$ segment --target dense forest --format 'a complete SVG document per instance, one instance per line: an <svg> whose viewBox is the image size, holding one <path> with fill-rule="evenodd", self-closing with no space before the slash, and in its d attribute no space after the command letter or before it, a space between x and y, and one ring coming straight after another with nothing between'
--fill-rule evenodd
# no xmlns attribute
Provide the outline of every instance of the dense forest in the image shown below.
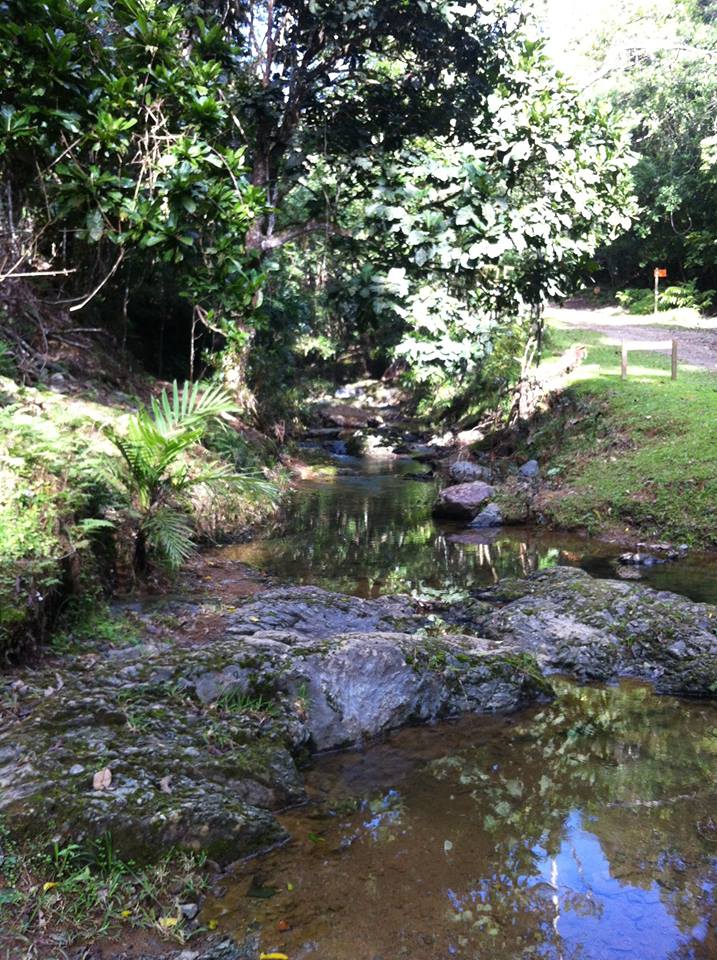
<svg viewBox="0 0 717 960"><path fill-rule="evenodd" d="M659 887L666 916L649 901L625 941L659 959L715 956L714 847L715 817L699 786L714 773L714 704L657 706L646 686L578 688L567 681L652 683L659 694L715 698L717 569L717 0L213 0L2 0L0 19L0 951L13 960L126 959L157 947L142 938L119 954L104 939L126 929L179 948L198 937L190 960L476 956L614 959L629 920L611 918L608 901L561 888L565 843L618 886L641 865L630 903ZM444 752L412 733L369 774L385 793L362 797L340 761L303 780L313 754L371 743L399 726L540 705L516 740L500 719L470 755L459 727L440 727ZM441 885L426 898L433 928L394 902L410 871L389 882L360 843L407 842L396 826L405 815L421 836L440 836L440 867L410 847L418 878ZM451 830L479 812L477 880ZM562 911L601 919L605 936L558 934ZM391 905L375 931L359 907L375 896ZM255 869L244 866L224 885L229 864L274 850ZM664 773L678 738L689 744L676 774ZM315 909L328 891L337 933ZM406 803L392 780L394 761L408 785ZM304 804L310 812L282 819L273 814ZM695 792L676 795L682 774ZM601 856L585 838L591 821Z"/></svg>
<svg viewBox="0 0 717 960"><path fill-rule="evenodd" d="M546 56L536 28L518 3L464 7L454 3L253 3L222 6L110 3L10 3L3 17L3 266L8 349L32 365L40 310L65 308L76 326L105 328L157 376L195 378L216 370L233 389L257 397L266 417L281 415L306 366L327 376L383 372L394 362L414 384L453 382L468 390L475 377L513 374L485 363L509 339L511 354L537 332L542 303L569 290L598 248L628 230L633 215L628 146L614 111L586 101Z"/></svg>

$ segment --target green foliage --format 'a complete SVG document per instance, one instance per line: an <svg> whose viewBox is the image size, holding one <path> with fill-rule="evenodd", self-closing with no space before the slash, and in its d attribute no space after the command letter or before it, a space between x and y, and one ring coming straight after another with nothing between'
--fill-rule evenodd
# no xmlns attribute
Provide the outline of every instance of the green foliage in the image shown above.
<svg viewBox="0 0 717 960"><path fill-rule="evenodd" d="M3 872L7 886L0 888L0 917L4 931L25 939L39 937L60 928L64 943L69 943L116 934L124 926L151 928L170 935L181 944L187 935L179 905L188 899L194 900L206 887L205 857L186 851L172 850L149 868L117 857L110 833L84 844L72 843L62 845L56 841L37 851L19 851L6 840L0 826L0 838L14 864L13 871L7 872L3 861Z"/></svg>
<svg viewBox="0 0 717 960"><path fill-rule="evenodd" d="M249 226L264 207L263 193L247 181L244 148L238 141L236 122L229 99L227 66L237 54L229 38L212 22L193 18L188 8L149 0L117 0L105 5L82 0L9 1L0 17L0 44L4 134L0 143L0 167L14 208L23 213L24 252L19 262L44 259L56 268L70 267L76 280L75 300L97 288L107 294L132 278L152 276L162 267L176 289L188 295L200 319L231 334L236 316L249 312L263 275L246 254L245 239Z"/></svg>
<svg viewBox="0 0 717 960"><path fill-rule="evenodd" d="M19 389L5 380L10 391L8 404L0 409L0 660L14 657L21 651L28 652L43 637L55 614L72 565L84 559L91 568L94 544L102 537L103 522L98 527L97 516L112 499L111 489L99 476L96 458L74 412L48 392ZM87 518L95 520L88 529Z"/></svg>
<svg viewBox="0 0 717 960"><path fill-rule="evenodd" d="M9 344L0 339L0 376L11 377L15 375L16 369L12 352Z"/></svg>
<svg viewBox="0 0 717 960"><path fill-rule="evenodd" d="M617 293L616 298L618 304L631 314L638 315L646 315L654 312L654 292L647 289L628 288ZM659 308L659 298L658 300L658 310Z"/></svg>
<svg viewBox="0 0 717 960"><path fill-rule="evenodd" d="M715 290L699 291L695 280L682 284L669 286L659 292L658 297L658 311L663 311L675 309L692 309L700 311L705 311L710 307L715 295ZM616 299L619 304L630 313L636 315L646 315L654 313L655 299L653 290L645 289L628 288L622 291L617 292Z"/></svg>
<svg viewBox="0 0 717 960"><path fill-rule="evenodd" d="M273 496L275 490L269 482L256 475L235 473L227 465L214 463L197 470L190 467L183 454L198 445L209 426L224 415L236 411L234 402L220 385L206 385L185 383L181 391L175 381L171 395L165 390L158 400L152 400L150 409L141 409L129 419L125 433L121 434L113 427L106 427L105 433L121 456L121 467L114 473L137 516L136 562L141 570L148 562L147 547L176 571L192 553L194 546L189 510L189 496L192 489L200 486L212 488L233 484L249 495Z"/></svg>
<svg viewBox="0 0 717 960"><path fill-rule="evenodd" d="M258 341L276 346L278 336L297 367L309 360L313 368L347 377L381 373L394 357L429 397L447 383L454 395L484 388L481 371L495 353L505 359L500 370L495 358L486 377L496 391L515 380L526 341L538 332L542 303L569 290L600 244L630 227L632 208L625 137L607 112L587 106L547 60L540 42L531 39L527 20L508 5L498 4L489 12L458 13L450 25L454 45L445 51L434 44L433 56L454 78L437 80L436 97L442 98L440 117L429 109L421 86L410 119L393 118L404 132L400 138L382 130L347 157L341 141L308 158L284 214L294 222L322 216L325 229L300 238L295 249L284 248L268 276L265 302L271 330ZM467 91L466 56L478 44L484 44L484 84ZM378 57L364 66L381 71L389 90L406 80L401 69ZM498 30L489 41L482 32L488 19L511 29ZM427 37L448 10L438 4ZM447 100L454 94L464 108L459 115ZM510 352L499 345L504 336L510 341ZM392 36L380 38L389 50ZM416 23L424 16L416 4Z"/></svg>
<svg viewBox="0 0 717 960"><path fill-rule="evenodd" d="M577 341L588 346L588 355L560 405L532 425L530 454L538 457L559 479L556 493L540 507L546 517L562 528L585 527L591 531L635 529L641 539L714 546L717 517L717 404L713 377L709 372L680 369L677 381L670 380L670 355L636 351L630 354L630 377L621 381L619 348L603 344L601 336L584 331L556 330L551 331L550 352L558 355Z"/></svg>
<svg viewBox="0 0 717 960"><path fill-rule="evenodd" d="M655 265L668 267L671 276L688 276L703 290L717 286L714 250L717 233L717 179L715 175L714 124L717 90L714 60L717 49L717 21L698 4L687 2L666 3L655 0L628 0L597 34L582 40L599 82L589 88L596 98L610 103L630 124L633 147L638 159L632 174L641 212L630 231L600 253L600 260L607 266L613 286L648 283Z"/></svg>
<svg viewBox="0 0 717 960"><path fill-rule="evenodd" d="M669 286L662 291L658 299L659 309L677 309L684 308L695 309L699 311L706 311L712 306L715 296L715 290L698 290L695 279L682 284Z"/></svg>

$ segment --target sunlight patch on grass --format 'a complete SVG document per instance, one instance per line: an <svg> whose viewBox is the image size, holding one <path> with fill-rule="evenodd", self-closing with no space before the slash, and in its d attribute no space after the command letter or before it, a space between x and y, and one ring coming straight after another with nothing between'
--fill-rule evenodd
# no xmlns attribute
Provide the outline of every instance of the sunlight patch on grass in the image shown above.
<svg viewBox="0 0 717 960"><path fill-rule="evenodd" d="M552 521L564 526L583 526L593 530L622 524L637 529L647 537L658 537L708 545L717 544L717 375L682 363L676 381L670 379L670 355L631 351L628 380L621 380L619 352L598 333L551 324L547 339L548 362L579 343L588 350L584 362L566 378L563 394L571 403L558 417L553 410L532 428L531 454L540 457L556 479L559 496L554 497L549 509Z"/></svg>

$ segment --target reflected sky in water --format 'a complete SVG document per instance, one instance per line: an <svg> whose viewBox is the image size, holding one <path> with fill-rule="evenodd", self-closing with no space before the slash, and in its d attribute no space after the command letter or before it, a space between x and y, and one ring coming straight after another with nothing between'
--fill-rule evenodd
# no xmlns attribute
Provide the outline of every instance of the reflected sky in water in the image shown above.
<svg viewBox="0 0 717 960"><path fill-rule="evenodd" d="M625 683L616 688L579 688L562 681L557 702L510 718L467 718L456 723L402 731L368 750L323 757L308 774L311 804L282 817L295 840L289 847L242 866L227 882L225 895L208 903L202 918L241 938L258 923L263 950L284 952L294 960L372 960L393 958L483 960L713 960L717 955L717 908L713 891L717 872L717 705L657 697L646 686ZM259 901L248 893L255 887L275 889L275 896Z"/></svg>

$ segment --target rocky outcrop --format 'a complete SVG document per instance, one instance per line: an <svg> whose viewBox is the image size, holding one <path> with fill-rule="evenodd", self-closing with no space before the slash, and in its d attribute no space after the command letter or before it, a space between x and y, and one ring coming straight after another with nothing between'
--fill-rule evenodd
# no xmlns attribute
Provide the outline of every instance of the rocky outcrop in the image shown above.
<svg viewBox="0 0 717 960"><path fill-rule="evenodd" d="M582 680L611 680L625 676L651 681L659 692L700 696L717 695L717 607L692 602L680 596L632 583L594 579L579 569L558 567L525 580L506 580L480 596L505 604L474 627L497 642L498 649L519 650L533 654L543 669L565 673Z"/></svg>
<svg viewBox="0 0 717 960"><path fill-rule="evenodd" d="M383 419L374 413L364 410L359 407L348 404L327 404L318 408L318 412L323 421L336 427L347 429L360 429L369 426L379 426Z"/></svg>
<svg viewBox="0 0 717 960"><path fill-rule="evenodd" d="M406 597L361 600L309 587L270 590L254 597L225 617L215 640L205 646L146 645L65 659L61 676L51 667L18 673L0 689L3 719L0 735L0 814L15 838L72 840L81 843L110 831L118 854L140 860L154 860L173 844L201 850L222 865L287 839L273 811L305 799L299 764L313 751L357 744L405 724L430 721L460 713L513 710L551 693L543 672L557 671L584 680L611 680L626 676L652 681L661 693L717 695L717 608L635 584L596 580L576 568L555 568L525 580L506 580L467 603L440 602L432 615Z"/></svg>
<svg viewBox="0 0 717 960"><path fill-rule="evenodd" d="M481 465L472 461L466 460L458 460L451 465L449 469L449 474L452 480L457 484L490 479L486 474L488 471Z"/></svg>
<svg viewBox="0 0 717 960"><path fill-rule="evenodd" d="M448 487L440 492L438 501L432 510L435 516L461 520L472 520L477 514L481 508L493 495L495 491L493 487L482 481L467 482Z"/></svg>
<svg viewBox="0 0 717 960"><path fill-rule="evenodd" d="M67 662L61 679L50 670L24 672L2 692L13 713L0 732L0 811L12 833L20 839L42 835L82 842L110 831L118 854L140 860L154 859L174 844L203 850L221 864L282 842L287 836L271 811L304 800L303 782L295 761L311 751L353 744L407 723L428 721L466 711L514 710L548 691L533 659L473 636L437 631L435 622L416 612L407 599L359 600L308 587L267 591L228 616L221 636L205 647L142 646L116 650L104 658L78 656Z"/></svg>

